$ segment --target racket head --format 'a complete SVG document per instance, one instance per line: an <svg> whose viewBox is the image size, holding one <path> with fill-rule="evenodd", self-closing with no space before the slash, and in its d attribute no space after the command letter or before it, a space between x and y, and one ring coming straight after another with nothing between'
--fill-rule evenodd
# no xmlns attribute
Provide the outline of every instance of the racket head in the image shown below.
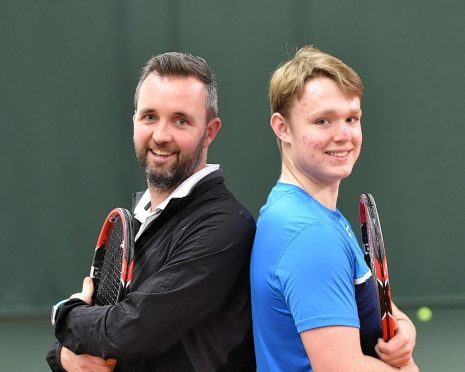
<svg viewBox="0 0 465 372"><path fill-rule="evenodd" d="M392 314L392 308L391 291L388 270L387 260L384 242L379 216L374 198L370 193L364 193L360 195L359 204L360 225L363 247L364 258L372 273L373 279L378 290L377 294L379 306L379 312L380 324L383 338L386 342L394 336L395 324L395 320Z"/></svg>
<svg viewBox="0 0 465 372"><path fill-rule="evenodd" d="M113 305L122 300L126 293L132 277L134 242L132 217L131 213L127 210L123 208L114 208L107 216L103 224L97 241L90 273L94 283L94 288L93 303L96 305Z"/></svg>

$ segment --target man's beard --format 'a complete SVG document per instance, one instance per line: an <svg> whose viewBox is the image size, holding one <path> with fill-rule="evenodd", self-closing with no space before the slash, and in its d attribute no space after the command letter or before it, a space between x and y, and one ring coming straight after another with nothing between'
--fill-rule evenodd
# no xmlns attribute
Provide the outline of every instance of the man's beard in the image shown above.
<svg viewBox="0 0 465 372"><path fill-rule="evenodd" d="M172 190L194 173L200 163L202 155L202 150L203 138L202 138L193 154L184 156L178 153L178 156L174 163L167 169L160 169L152 168L147 164L146 157L146 153L140 154L136 148L135 152L140 165L144 171L149 185L160 190Z"/></svg>

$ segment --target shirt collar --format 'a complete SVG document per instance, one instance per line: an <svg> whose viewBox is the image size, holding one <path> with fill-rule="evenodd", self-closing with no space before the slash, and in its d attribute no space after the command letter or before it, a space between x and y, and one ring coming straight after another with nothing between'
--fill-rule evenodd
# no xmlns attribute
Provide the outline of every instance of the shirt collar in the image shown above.
<svg viewBox="0 0 465 372"><path fill-rule="evenodd" d="M142 223L151 215L158 214L164 209L171 199L180 198L187 196L198 182L209 174L219 169L220 168L219 164L207 164L205 167L193 174L182 182L164 201L159 204L151 211L151 206L149 190L146 190L137 204L134 210L134 217Z"/></svg>

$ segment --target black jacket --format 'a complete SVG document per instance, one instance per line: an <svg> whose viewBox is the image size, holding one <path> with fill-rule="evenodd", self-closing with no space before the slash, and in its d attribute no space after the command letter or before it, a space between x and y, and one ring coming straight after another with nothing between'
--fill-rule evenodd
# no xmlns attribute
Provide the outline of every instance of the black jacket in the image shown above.
<svg viewBox="0 0 465 372"><path fill-rule="evenodd" d="M159 216L142 234L136 242L134 270L128 296L121 302L113 306L90 306L77 299L71 300L60 307L54 331L59 342L76 353L86 353L101 357L118 359L116 371L155 371L159 372L188 371L255 371L255 365L251 327L249 284L249 257L255 231L255 223L247 211L226 188L220 171L216 171L201 180L186 197L171 200Z"/></svg>

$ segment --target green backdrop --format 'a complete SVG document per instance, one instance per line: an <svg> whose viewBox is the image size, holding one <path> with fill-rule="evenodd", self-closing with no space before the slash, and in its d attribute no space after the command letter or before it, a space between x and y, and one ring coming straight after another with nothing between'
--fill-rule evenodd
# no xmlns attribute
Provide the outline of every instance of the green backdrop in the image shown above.
<svg viewBox="0 0 465 372"><path fill-rule="evenodd" d="M102 219L113 206L129 206L130 193L144 188L144 179L132 153L132 96L141 65L152 55L171 50L187 51L205 57L216 71L220 89L220 111L224 126L210 153L210 162L219 162L223 166L229 186L255 216L279 174L279 156L268 122L266 87L271 71L298 47L310 43L343 59L362 75L366 88L363 104L364 151L353 176L343 184L339 206L357 228L357 206L359 192L374 193L383 223L395 301L402 305L434 304L451 306L465 304L464 249L465 171L461 153L465 132L465 2L461 0L398 0L386 1L368 0L348 1L334 0L280 1L276 0L234 1L209 0L121 1L17 1L3 2L0 6L1 197L0 244L4 279L0 291L0 314L12 316L46 313L52 304L80 288L82 277L88 273L92 252Z"/></svg>

